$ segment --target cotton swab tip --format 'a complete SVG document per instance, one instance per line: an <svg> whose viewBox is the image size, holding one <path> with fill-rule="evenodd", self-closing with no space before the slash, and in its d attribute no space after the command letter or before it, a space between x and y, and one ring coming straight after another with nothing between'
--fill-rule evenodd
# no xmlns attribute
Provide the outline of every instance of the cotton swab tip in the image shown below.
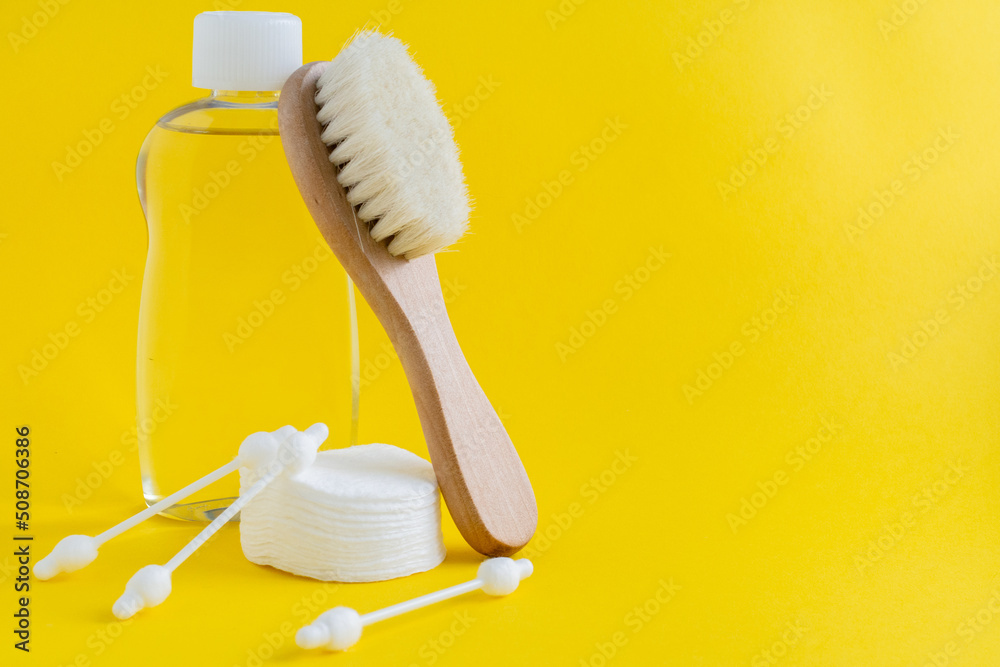
<svg viewBox="0 0 1000 667"><path fill-rule="evenodd" d="M306 429L305 433L318 439L320 443L326 440L329 434L329 429L326 424L320 422L312 425Z"/></svg>
<svg viewBox="0 0 1000 667"><path fill-rule="evenodd" d="M325 424L319 423L309 427L306 431L295 434L283 444L278 454L278 459L284 467L284 472L289 475L294 476L302 472L311 466L316 459L318 449L324 442L329 432Z"/></svg>
<svg viewBox="0 0 1000 667"><path fill-rule="evenodd" d="M63 572L72 572L80 569L88 565L98 557L98 545L94 537L83 535L70 535L59 541L50 554L41 559L34 566L33 571L38 580L47 580Z"/></svg>
<svg viewBox="0 0 1000 667"><path fill-rule="evenodd" d="M310 625L300 628L295 635L296 644L301 648L306 649L318 648L327 642L329 637L325 626L318 625Z"/></svg>
<svg viewBox="0 0 1000 667"><path fill-rule="evenodd" d="M311 624L300 629L296 635L296 642L299 647L306 649L321 647L337 651L343 651L357 643L361 636L363 625L360 615L353 609L346 607L336 607L323 613Z"/></svg>
<svg viewBox="0 0 1000 667"><path fill-rule="evenodd" d="M486 559L480 565L476 579L375 611L360 616L355 610L345 607L336 607L321 614L312 624L302 627L296 634L296 642L299 647L308 649L322 646L332 650L342 651L352 646L359 640L364 626L470 592L480 589L491 595L500 596L509 594L518 588L519 582L533 573L533 565L529 559L514 560L504 557Z"/></svg>
<svg viewBox="0 0 1000 667"><path fill-rule="evenodd" d="M521 559L515 560L504 557L488 559L482 562L478 570L477 577L482 583L482 590L488 594L496 596L508 595L516 590L521 580L531 575L533 571L533 566L529 559Z"/></svg>
<svg viewBox="0 0 1000 667"><path fill-rule="evenodd" d="M122 620L128 619L142 609L159 605L170 595L172 589L171 576L171 570L161 565L148 565L137 571L128 582L122 596L115 602L112 611L115 616Z"/></svg>
<svg viewBox="0 0 1000 667"><path fill-rule="evenodd" d="M142 607L142 600L138 595L130 593L124 593L114 604L112 608L112 612L115 617L121 620L125 620L130 618L138 612Z"/></svg>
<svg viewBox="0 0 1000 667"><path fill-rule="evenodd" d="M280 445L280 440L274 434L262 431L247 436L241 444L238 451L238 459L240 466L253 469L261 468L273 461Z"/></svg>
<svg viewBox="0 0 1000 667"><path fill-rule="evenodd" d="M329 433L328 427L322 423L316 423L303 432L298 432L292 425L285 426L273 432L256 432L245 438L239 449L238 457L239 465L262 472L276 462L293 475L309 467L315 459L316 452Z"/></svg>

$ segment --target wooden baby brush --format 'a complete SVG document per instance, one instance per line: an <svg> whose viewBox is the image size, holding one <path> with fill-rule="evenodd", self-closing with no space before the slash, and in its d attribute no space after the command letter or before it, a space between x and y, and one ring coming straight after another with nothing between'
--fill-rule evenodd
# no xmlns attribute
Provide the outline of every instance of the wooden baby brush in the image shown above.
<svg viewBox="0 0 1000 667"><path fill-rule="evenodd" d="M300 68L284 83L279 104L280 137L295 181L322 234L386 330L408 378L438 482L453 519L466 541L481 554L506 557L529 542L537 525L537 510L530 482L510 438L469 367L450 324L432 254L456 241L466 230L469 210L468 196L451 129L440 108L433 88L398 40L375 32L360 32L332 62L309 63Z"/></svg>

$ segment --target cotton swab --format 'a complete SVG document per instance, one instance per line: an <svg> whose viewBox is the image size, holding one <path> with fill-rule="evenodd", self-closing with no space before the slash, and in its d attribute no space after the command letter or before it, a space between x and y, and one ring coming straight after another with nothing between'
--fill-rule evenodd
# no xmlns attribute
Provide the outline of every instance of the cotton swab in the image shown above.
<svg viewBox="0 0 1000 667"><path fill-rule="evenodd" d="M242 467L259 468L266 466L276 455L279 444L296 432L295 428L289 425L272 432L258 432L247 437L240 446L237 457L228 463L95 537L84 535L71 535L64 538L55 546L51 553L38 561L32 569L38 580L49 580L60 573L78 571L92 562L98 557L98 548L106 542Z"/></svg>
<svg viewBox="0 0 1000 667"><path fill-rule="evenodd" d="M112 610L115 616L122 620L128 619L142 609L159 605L168 597L172 589L171 579L173 571L209 539L245 505L277 477L286 474L294 476L307 469L315 460L317 451L329 434L326 424L316 423L303 432L297 432L279 446L276 455L266 463L263 469L257 468L258 480L239 497L164 565L148 565L137 571L126 584L125 591L114 604Z"/></svg>
<svg viewBox="0 0 1000 667"><path fill-rule="evenodd" d="M331 650L342 651L352 646L359 640L364 626L470 592L481 589L489 595L500 596L507 595L516 590L520 582L532 574L534 565L527 559L514 560L504 557L487 559L480 564L476 579L362 615L349 607L336 607L321 614L312 624L302 627L297 633L295 639L299 647L306 649L324 647Z"/></svg>

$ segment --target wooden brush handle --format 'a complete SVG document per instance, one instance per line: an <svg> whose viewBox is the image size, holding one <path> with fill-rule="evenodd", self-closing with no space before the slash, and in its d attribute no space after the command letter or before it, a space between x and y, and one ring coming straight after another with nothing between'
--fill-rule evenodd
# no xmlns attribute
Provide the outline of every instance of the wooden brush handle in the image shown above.
<svg viewBox="0 0 1000 667"><path fill-rule="evenodd" d="M466 541L479 552L491 556L510 555L524 546L536 531L537 509L528 477L506 431L470 369L452 329L442 295L433 254L410 260L391 256L383 244L373 241L365 224L358 221L336 176L337 169L329 160L329 149L320 139L321 125L317 119L316 82L328 62L305 64L285 82L279 102L280 137L298 187L320 231L384 327L400 359L412 391L438 482L452 517Z"/></svg>

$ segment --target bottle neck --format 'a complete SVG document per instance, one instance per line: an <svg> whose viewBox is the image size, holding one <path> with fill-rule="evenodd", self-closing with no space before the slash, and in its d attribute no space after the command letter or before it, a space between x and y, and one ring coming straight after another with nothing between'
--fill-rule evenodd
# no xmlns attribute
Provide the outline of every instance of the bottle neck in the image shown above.
<svg viewBox="0 0 1000 667"><path fill-rule="evenodd" d="M280 91L242 91L220 90L212 90L210 97L215 100L231 103L257 104L277 102Z"/></svg>

